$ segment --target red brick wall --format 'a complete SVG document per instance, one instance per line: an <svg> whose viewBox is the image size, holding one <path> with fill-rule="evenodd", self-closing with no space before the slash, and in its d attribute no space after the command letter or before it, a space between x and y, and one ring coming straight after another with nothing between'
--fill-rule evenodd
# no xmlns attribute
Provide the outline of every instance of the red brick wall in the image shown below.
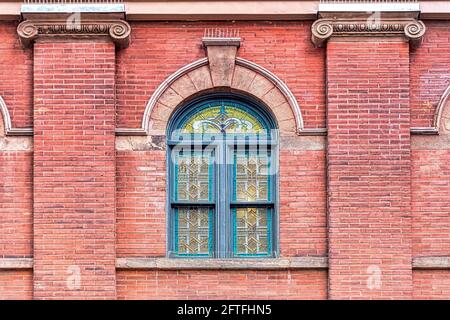
<svg viewBox="0 0 450 320"><path fill-rule="evenodd" d="M65 41L39 42L34 45L34 268L34 298L115 298L115 116L114 101L115 69L115 49L113 43L88 40L82 41ZM76 282L79 270L81 275L80 282Z"/></svg>
<svg viewBox="0 0 450 320"><path fill-rule="evenodd" d="M32 234L33 230L32 205L32 152L16 151L0 151L0 254L0 258L13 257L32 257Z"/></svg>
<svg viewBox="0 0 450 320"><path fill-rule="evenodd" d="M412 203L413 225L413 256L450 256L450 251L450 145L448 145L446 150L437 150L432 148L433 144L431 142L428 147L423 150L414 150L412 153ZM434 136L435 139L429 140L430 142L439 138Z"/></svg>
<svg viewBox="0 0 450 320"><path fill-rule="evenodd" d="M329 293L331 298L411 298L412 289L411 252L410 169L410 132L409 85L409 46L406 41L390 39L386 41L371 38L363 43L348 41L333 41L328 43L327 50L328 116L328 145L329 267ZM378 283L378 270L381 277Z"/></svg>
<svg viewBox="0 0 450 320"><path fill-rule="evenodd" d="M147 150L149 151L118 151L116 159L117 167L117 212L116 216L117 222L117 257L135 256L139 257L152 256L166 256L166 200L165 196L166 186L166 155L165 151Z"/></svg>
<svg viewBox="0 0 450 320"><path fill-rule="evenodd" d="M327 275L326 271L308 271L303 271L117 271L117 294L119 299L326 299Z"/></svg>
<svg viewBox="0 0 450 320"><path fill-rule="evenodd" d="M415 270L413 273L414 299L424 300L431 299L441 299L450 300L450 270Z"/></svg>
<svg viewBox="0 0 450 320"><path fill-rule="evenodd" d="M0 270L0 300L28 300L32 299L32 289L33 275L31 270Z"/></svg>
<svg viewBox="0 0 450 320"><path fill-rule="evenodd" d="M324 150L315 151L309 150L284 150L282 149L280 153L280 187L280 252L281 256L327 256L327 251L326 204L326 163Z"/></svg>

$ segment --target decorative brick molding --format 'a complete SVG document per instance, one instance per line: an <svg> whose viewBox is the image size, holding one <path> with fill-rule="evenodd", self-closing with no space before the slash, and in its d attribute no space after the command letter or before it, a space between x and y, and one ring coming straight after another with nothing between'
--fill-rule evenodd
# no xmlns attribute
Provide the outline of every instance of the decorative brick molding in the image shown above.
<svg viewBox="0 0 450 320"><path fill-rule="evenodd" d="M202 40L203 44L206 48L210 46L226 46L239 48L240 46L241 40L239 36L239 29L226 29L212 28L210 29L206 29L204 36Z"/></svg>
<svg viewBox="0 0 450 320"><path fill-rule="evenodd" d="M323 46L326 41L332 37L365 36L403 36L410 41L416 44L420 41L425 32L426 28L422 21L411 18L381 18L378 22L368 16L363 18L325 18L315 21L312 26L312 42L319 47Z"/></svg>
<svg viewBox="0 0 450 320"><path fill-rule="evenodd" d="M119 19L111 20L104 20L100 19L96 20L89 20L80 19L80 21L72 23L66 19L54 20L27 20L20 23L17 29L18 34L23 45L26 47L30 46L37 38L42 37L71 36L72 37L105 36L110 38L118 47L123 48L128 47L130 39L131 27L127 22Z"/></svg>

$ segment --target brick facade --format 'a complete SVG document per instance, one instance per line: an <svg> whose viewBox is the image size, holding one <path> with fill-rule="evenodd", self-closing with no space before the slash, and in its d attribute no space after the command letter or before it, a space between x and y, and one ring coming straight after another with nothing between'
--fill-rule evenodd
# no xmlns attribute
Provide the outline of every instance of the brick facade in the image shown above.
<svg viewBox="0 0 450 320"><path fill-rule="evenodd" d="M434 114L442 95L449 85L450 57L447 48L450 25L448 21L424 21L428 29L421 44L413 49L404 38L392 37L331 39L325 48L316 48L311 41L311 21L165 22L130 22L132 33L130 47L119 49L106 37L76 38L40 38L29 48L23 48L16 33L17 21L0 21L0 92L14 128L33 128L33 136L6 135L4 126L5 112L0 123L0 299L98 298L109 299L237 299L350 299L365 298L398 299L425 298L450 299L449 267L426 269L413 266L416 257L450 257L450 106L444 105L439 135L410 135L411 127L432 127ZM166 190L166 126L171 114L181 102L195 95L218 90L232 90L257 97L271 108L281 129L279 162L279 235L280 259L312 259L328 257L328 265L303 264L299 267L245 268L238 270L227 268L206 269L147 266L115 267L118 258L154 261L165 258L167 233ZM170 75L193 62L208 57L201 40L206 28L235 28L240 30L241 45L232 61L234 73L229 87L214 86L208 63L185 73L179 83L167 87L152 109L146 135L114 134L117 129L140 129L150 99ZM238 59L244 59L276 76L278 84L266 74L239 63ZM289 89L295 102L281 89L281 84ZM301 121L296 117L295 105L299 106Z"/></svg>

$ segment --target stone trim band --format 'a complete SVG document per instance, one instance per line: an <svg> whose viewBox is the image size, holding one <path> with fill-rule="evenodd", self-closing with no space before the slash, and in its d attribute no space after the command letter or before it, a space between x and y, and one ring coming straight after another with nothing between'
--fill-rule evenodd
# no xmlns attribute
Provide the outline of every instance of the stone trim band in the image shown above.
<svg viewBox="0 0 450 320"><path fill-rule="evenodd" d="M129 258L116 258L116 269L149 269L172 270L203 270L226 269L230 270L249 269L269 270L282 269L328 269L328 257L324 256L318 257L290 257L271 259L249 259L231 260L209 259L170 259L161 257L159 258L141 258L137 257ZM429 257L415 257L412 261L412 268L416 270L419 269L441 269L446 270L450 269L450 256L431 256ZM0 269L29 269L33 268L33 258L0 258Z"/></svg>
<svg viewBox="0 0 450 320"><path fill-rule="evenodd" d="M126 21L118 19L114 20L84 20L73 22L69 22L65 19L59 20L26 20L18 25L17 32L24 47L29 47L37 38L44 37L67 36L83 37L92 36L106 36L111 38L114 43L120 48L124 48L128 47L130 39L131 27Z"/></svg>
<svg viewBox="0 0 450 320"><path fill-rule="evenodd" d="M370 19L351 18L347 19L343 18L336 19L328 18L323 18L314 22L311 29L312 31L312 40L313 44L319 47L322 47L326 41L332 37L337 36L341 37L346 36L403 36L408 40L414 43L420 42L420 41L426 30L426 28L422 21L411 18L398 19L388 18L384 18L379 21L374 21Z"/></svg>
<svg viewBox="0 0 450 320"><path fill-rule="evenodd" d="M116 269L145 269L168 270L241 270L245 269L256 270L277 270L300 269L328 269L328 257L292 257L268 259L186 259L152 258L118 258L116 261Z"/></svg>

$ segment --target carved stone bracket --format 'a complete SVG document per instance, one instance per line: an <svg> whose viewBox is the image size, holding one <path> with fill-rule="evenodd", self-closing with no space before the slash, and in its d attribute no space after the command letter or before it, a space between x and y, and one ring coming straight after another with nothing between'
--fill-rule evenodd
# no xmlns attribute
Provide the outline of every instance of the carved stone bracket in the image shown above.
<svg viewBox="0 0 450 320"><path fill-rule="evenodd" d="M59 37L63 36L68 37L79 37L84 38L94 36L101 36L110 37L115 44L120 48L124 48L129 45L131 29L130 25L126 21L118 19L104 20L89 20L83 19L79 21L70 22L66 19L55 20L51 19L47 20L26 20L19 24L17 31L23 46L28 47L38 38L45 37Z"/></svg>
<svg viewBox="0 0 450 320"><path fill-rule="evenodd" d="M312 41L316 46L320 47L324 45L328 39L332 37L359 36L403 36L410 41L414 45L420 42L422 37L426 31L426 27L422 21L412 18L383 18L376 21L371 19L349 18L324 18L315 21L312 26Z"/></svg>

